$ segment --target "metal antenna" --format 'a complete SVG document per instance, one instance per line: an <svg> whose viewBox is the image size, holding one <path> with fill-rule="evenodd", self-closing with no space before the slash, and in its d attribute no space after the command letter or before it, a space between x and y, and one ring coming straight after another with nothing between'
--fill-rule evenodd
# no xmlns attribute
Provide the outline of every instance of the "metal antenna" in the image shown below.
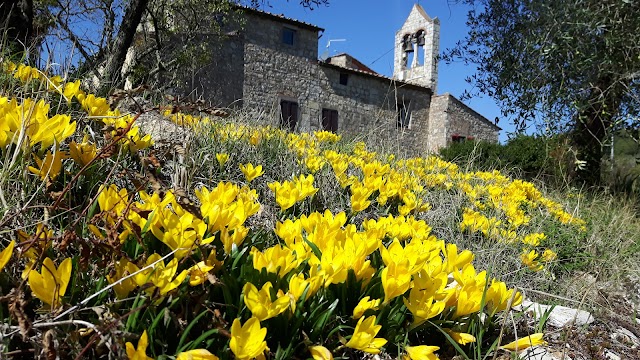
<svg viewBox="0 0 640 360"><path fill-rule="evenodd" d="M324 51L320 57L321 62L322 61L326 61L328 58L330 53L329 50L330 46L332 42L341 42L348 41L345 39L332 39L328 40L325 51Z"/></svg>

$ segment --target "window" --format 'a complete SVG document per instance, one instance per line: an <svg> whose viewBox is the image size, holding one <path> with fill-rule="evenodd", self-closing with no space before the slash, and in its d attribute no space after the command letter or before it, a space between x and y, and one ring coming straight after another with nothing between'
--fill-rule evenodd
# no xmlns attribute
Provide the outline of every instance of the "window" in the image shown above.
<svg viewBox="0 0 640 360"><path fill-rule="evenodd" d="M293 101L282 100L280 104L281 110L280 126L291 131L294 131L296 127L298 118L298 104Z"/></svg>
<svg viewBox="0 0 640 360"><path fill-rule="evenodd" d="M326 109L322 108L322 126L323 130L332 132L336 133L338 129L338 110Z"/></svg>
<svg viewBox="0 0 640 360"><path fill-rule="evenodd" d="M410 114L408 108L405 104L406 103L397 103L397 117L396 128L402 129L407 128L409 128L410 122Z"/></svg>
<svg viewBox="0 0 640 360"><path fill-rule="evenodd" d="M282 36L282 40L284 44L290 45L294 45L296 30L290 28L284 27L283 29Z"/></svg>
<svg viewBox="0 0 640 360"><path fill-rule="evenodd" d="M462 136L457 134L453 134L452 137L452 143L462 143L466 141L468 139L464 136Z"/></svg>
<svg viewBox="0 0 640 360"><path fill-rule="evenodd" d="M340 73L339 82L342 85L348 85L348 83L349 75L346 73Z"/></svg>

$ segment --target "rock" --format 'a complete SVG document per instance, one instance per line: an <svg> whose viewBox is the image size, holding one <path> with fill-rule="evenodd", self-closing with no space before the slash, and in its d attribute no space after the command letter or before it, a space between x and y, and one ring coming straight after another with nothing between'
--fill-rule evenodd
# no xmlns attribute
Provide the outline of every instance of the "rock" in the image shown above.
<svg viewBox="0 0 640 360"><path fill-rule="evenodd" d="M594 320L593 316L587 311L575 309L563 306L554 306L540 304L524 300L522 304L514 308L518 311L530 312L534 316L536 320L540 320L545 314L551 311L546 324L556 327L561 328L571 324L572 325L580 326L592 323Z"/></svg>
<svg viewBox="0 0 640 360"><path fill-rule="evenodd" d="M621 360L621 357L615 353L608 349L604 351L604 357L609 360Z"/></svg>
<svg viewBox="0 0 640 360"><path fill-rule="evenodd" d="M624 328L619 328L611 334L611 339L618 341L624 344L636 346L640 346L640 339L634 334L630 331Z"/></svg>
<svg viewBox="0 0 640 360"><path fill-rule="evenodd" d="M567 355L563 356L562 352L555 352L543 346L534 346L521 351L518 355L520 360L573 360Z"/></svg>

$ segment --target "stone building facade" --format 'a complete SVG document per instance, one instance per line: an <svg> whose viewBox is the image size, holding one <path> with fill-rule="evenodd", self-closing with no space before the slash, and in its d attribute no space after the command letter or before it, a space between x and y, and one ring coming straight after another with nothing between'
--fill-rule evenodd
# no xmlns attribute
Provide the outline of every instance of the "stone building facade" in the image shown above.
<svg viewBox="0 0 640 360"><path fill-rule="evenodd" d="M382 138L398 142L408 153L422 155L452 142L470 138L498 141L499 128L449 94L434 95L437 84L437 58L439 35L439 20L430 18L418 4L414 6L406 22L396 34L395 73L392 78L378 74L347 53L318 61L318 37L324 30L316 26L282 16L251 9L245 9L246 23L242 30L232 33L227 43L215 54L213 62L193 76L185 85L205 98L223 106L233 105L246 109L266 123L286 127L293 131L307 131L323 129L343 134L360 135L366 138Z"/></svg>

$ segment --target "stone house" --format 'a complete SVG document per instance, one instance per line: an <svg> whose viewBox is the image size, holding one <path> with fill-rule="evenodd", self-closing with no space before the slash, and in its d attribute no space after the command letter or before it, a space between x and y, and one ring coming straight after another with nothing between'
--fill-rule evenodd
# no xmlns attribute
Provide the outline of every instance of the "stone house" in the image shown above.
<svg viewBox="0 0 640 360"><path fill-rule="evenodd" d="M474 138L496 142L501 129L448 93L436 95L438 73L436 57L439 45L439 20L428 16L420 5L416 4L396 34L394 72L393 78L378 74L349 54L342 54L318 60L318 38L324 30L314 25L286 17L252 9L245 9L246 25L242 30L232 33L229 39L215 55L211 64L203 68L185 84L186 88L219 105L241 107L251 111L267 123L283 126L293 131L308 131L323 129L343 134L360 135L366 138L396 141L410 154L425 154L453 142Z"/></svg>

